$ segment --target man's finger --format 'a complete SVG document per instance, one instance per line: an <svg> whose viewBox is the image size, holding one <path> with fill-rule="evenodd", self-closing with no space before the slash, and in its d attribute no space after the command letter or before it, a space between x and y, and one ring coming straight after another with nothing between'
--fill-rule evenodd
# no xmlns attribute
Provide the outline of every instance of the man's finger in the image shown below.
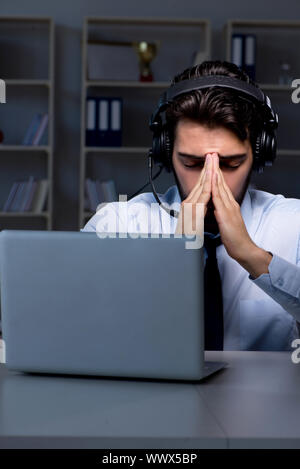
<svg viewBox="0 0 300 469"><path fill-rule="evenodd" d="M211 157L205 159L205 163L203 168L197 181L195 185L190 193L187 198L188 199L189 199L194 196L194 195L200 187L205 177L209 164L211 168L212 166L212 164Z"/></svg>
<svg viewBox="0 0 300 469"><path fill-rule="evenodd" d="M201 175L198 181L188 196L186 200L186 202L195 202L198 200L199 196L203 189L204 184L207 183L207 179L210 179L212 171L212 159L210 156L209 158L205 160L205 164L204 168L201 173Z"/></svg>

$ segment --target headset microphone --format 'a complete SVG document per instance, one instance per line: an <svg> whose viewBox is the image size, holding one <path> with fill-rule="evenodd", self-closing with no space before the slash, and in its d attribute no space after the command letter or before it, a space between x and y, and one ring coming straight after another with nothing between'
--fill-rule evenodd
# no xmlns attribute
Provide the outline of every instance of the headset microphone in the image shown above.
<svg viewBox="0 0 300 469"><path fill-rule="evenodd" d="M152 160L152 149L150 149L148 155L148 165L149 175L149 179L152 189L153 194L156 200L163 209L171 216L178 218L179 216L179 212L176 210L165 207L160 200L154 186L152 176L153 161ZM161 167L163 168L163 164Z"/></svg>
<svg viewBox="0 0 300 469"><path fill-rule="evenodd" d="M144 185L128 198L128 200L132 199L134 197L139 194L142 190L150 184L151 184L150 180L148 182L144 184ZM151 179L154 180L159 176L163 169L163 165L160 165L159 163L159 167L160 167L157 173Z"/></svg>
<svg viewBox="0 0 300 469"><path fill-rule="evenodd" d="M163 164L158 163L159 169L158 171L154 176L153 178L152 173L153 166L152 155L152 150L150 149L148 153L148 163L149 177L149 181L128 198L128 202L130 200L137 195L146 187L150 184L151 185L153 194L155 198L161 207L171 216L178 218L179 214L179 212L173 209L170 209L164 206L161 202L155 189L153 181L158 177L164 168Z"/></svg>

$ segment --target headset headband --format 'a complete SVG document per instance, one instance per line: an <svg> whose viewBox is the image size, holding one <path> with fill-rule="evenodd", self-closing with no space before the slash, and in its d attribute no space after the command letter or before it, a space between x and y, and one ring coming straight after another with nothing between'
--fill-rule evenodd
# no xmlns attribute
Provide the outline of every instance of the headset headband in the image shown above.
<svg viewBox="0 0 300 469"><path fill-rule="evenodd" d="M157 109L152 115L150 119L150 129L155 130L157 120L159 113L163 112L168 105L178 96L195 90L217 86L226 87L243 93L248 95L250 101L255 103L259 102L268 116L266 123L275 129L278 125L278 117L272 108L269 97L263 93L261 89L251 84L237 78L220 75L210 75L208 76L204 76L183 80L177 83L173 84L161 95ZM241 98L247 99L244 94ZM151 127L154 123L154 128Z"/></svg>

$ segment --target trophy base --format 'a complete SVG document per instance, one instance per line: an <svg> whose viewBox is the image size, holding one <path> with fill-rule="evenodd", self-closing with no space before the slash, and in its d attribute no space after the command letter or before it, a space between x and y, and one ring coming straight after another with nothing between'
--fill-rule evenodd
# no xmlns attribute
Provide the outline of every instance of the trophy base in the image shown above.
<svg viewBox="0 0 300 469"><path fill-rule="evenodd" d="M140 74L140 76L139 80L142 82L152 82L153 80L153 75L151 74L146 75Z"/></svg>

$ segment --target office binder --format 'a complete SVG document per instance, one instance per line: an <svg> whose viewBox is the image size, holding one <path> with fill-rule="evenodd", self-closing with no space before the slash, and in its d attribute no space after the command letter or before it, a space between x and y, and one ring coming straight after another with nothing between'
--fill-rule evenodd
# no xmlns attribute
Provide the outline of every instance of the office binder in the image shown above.
<svg viewBox="0 0 300 469"><path fill-rule="evenodd" d="M112 98L110 104L110 132L111 136L110 140L111 140L113 146L121 146L122 142L122 100L119 98Z"/></svg>
<svg viewBox="0 0 300 469"><path fill-rule="evenodd" d="M256 36L253 34L232 34L231 49L231 62L235 64L240 68L246 72L252 80L255 80L256 72Z"/></svg>
<svg viewBox="0 0 300 469"><path fill-rule="evenodd" d="M243 67L244 55L244 35L242 34L232 34L231 47L231 62L235 64L239 67L241 68Z"/></svg>
<svg viewBox="0 0 300 469"><path fill-rule="evenodd" d="M97 117L98 115L97 124L97 146L121 146L122 142L122 102L121 98L114 98L99 98L98 104Z"/></svg>
<svg viewBox="0 0 300 469"><path fill-rule="evenodd" d="M255 80L256 72L255 62L256 60L256 36L253 34L248 34L245 36L244 51L244 61L243 68L252 80Z"/></svg>
<svg viewBox="0 0 300 469"><path fill-rule="evenodd" d="M94 97L87 97L86 104L86 146L96 146L97 144L97 118L96 120L97 112L97 104L98 98Z"/></svg>
<svg viewBox="0 0 300 469"><path fill-rule="evenodd" d="M97 146L110 146L109 125L109 113L110 115L109 106L109 98L101 98L98 100L97 117L97 134L96 138L97 142Z"/></svg>

